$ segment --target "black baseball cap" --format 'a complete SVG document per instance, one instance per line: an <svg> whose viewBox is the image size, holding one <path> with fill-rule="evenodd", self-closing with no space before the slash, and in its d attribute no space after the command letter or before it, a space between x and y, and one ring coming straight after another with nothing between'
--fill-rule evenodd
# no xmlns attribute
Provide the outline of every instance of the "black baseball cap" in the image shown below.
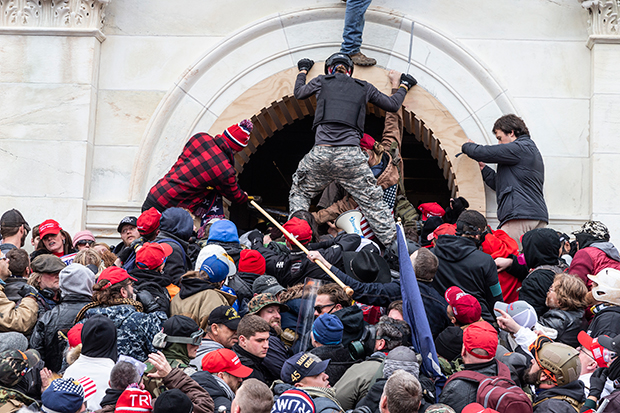
<svg viewBox="0 0 620 413"><path fill-rule="evenodd" d="M613 352L620 353L620 334L613 337L610 337L606 335L602 335L598 337L598 343L605 348Z"/></svg>
<svg viewBox="0 0 620 413"><path fill-rule="evenodd" d="M216 307L210 314L208 318L208 325L217 324L223 324L231 330L236 331L240 322L241 318L235 309L229 306L223 305L222 306Z"/></svg>
<svg viewBox="0 0 620 413"><path fill-rule="evenodd" d="M137 227L137 217L133 216L125 216L120 222L117 228L117 232L121 233L124 225L131 225L135 227Z"/></svg>
<svg viewBox="0 0 620 413"><path fill-rule="evenodd" d="M24 225L26 232L29 232L31 229L21 213L17 209L12 209L5 212L0 219L0 226L6 228L15 228Z"/></svg>

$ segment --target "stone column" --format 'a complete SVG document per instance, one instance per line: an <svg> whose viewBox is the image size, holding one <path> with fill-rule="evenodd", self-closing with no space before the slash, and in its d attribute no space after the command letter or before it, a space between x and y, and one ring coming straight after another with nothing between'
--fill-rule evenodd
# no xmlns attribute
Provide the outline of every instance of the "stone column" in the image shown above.
<svg viewBox="0 0 620 413"><path fill-rule="evenodd" d="M612 241L620 238L620 185L618 181L620 177L620 146L617 141L620 136L620 117L618 109L620 105L620 36L618 24L618 13L620 0L580 1L589 14L589 37L587 45L591 50L591 89L590 112L590 150L592 183L591 187L592 209L592 219L601 221L609 227L612 237Z"/></svg>
<svg viewBox="0 0 620 413"><path fill-rule="evenodd" d="M89 192L90 172L92 160L100 46L105 37L101 31L105 8L110 0L11 0L0 2L0 167L2 171L0 175L0 212L13 207L21 210L31 225L35 225L47 218L54 218L71 233L83 229L85 213L85 200Z"/></svg>

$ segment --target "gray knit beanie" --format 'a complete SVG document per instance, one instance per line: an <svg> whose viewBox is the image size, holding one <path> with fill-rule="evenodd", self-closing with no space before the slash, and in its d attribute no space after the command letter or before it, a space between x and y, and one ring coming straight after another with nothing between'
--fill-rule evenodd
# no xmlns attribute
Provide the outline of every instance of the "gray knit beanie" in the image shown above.
<svg viewBox="0 0 620 413"><path fill-rule="evenodd" d="M385 360L383 369L384 377L388 378L397 370L401 369L413 375L417 378L419 378L419 365L417 355L412 349L404 346L398 346L389 352Z"/></svg>
<svg viewBox="0 0 620 413"><path fill-rule="evenodd" d="M59 276L59 284L62 297L64 297L70 294L83 294L92 297L93 287L96 281L96 275L89 269L85 266L77 263L72 263L60 271Z"/></svg>

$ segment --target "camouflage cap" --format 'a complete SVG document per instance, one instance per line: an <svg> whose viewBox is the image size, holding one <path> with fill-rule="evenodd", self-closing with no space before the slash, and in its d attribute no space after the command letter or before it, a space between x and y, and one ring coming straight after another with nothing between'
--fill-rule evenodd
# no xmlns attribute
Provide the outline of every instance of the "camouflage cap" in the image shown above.
<svg viewBox="0 0 620 413"><path fill-rule="evenodd" d="M586 233L600 239L609 240L610 236L608 228L600 221L586 221L579 230L573 232L573 234Z"/></svg>
<svg viewBox="0 0 620 413"><path fill-rule="evenodd" d="M17 350L9 349L0 353L0 384L7 387L13 387L25 375L29 368L36 366L41 360L39 353L35 350L31 349L24 352Z"/></svg>
<svg viewBox="0 0 620 413"><path fill-rule="evenodd" d="M289 310L288 306L281 303L277 300L273 294L269 293L262 293L264 294L259 294L253 297L248 304L248 314L254 314L258 313L262 309L270 305L280 305L280 312L285 312Z"/></svg>

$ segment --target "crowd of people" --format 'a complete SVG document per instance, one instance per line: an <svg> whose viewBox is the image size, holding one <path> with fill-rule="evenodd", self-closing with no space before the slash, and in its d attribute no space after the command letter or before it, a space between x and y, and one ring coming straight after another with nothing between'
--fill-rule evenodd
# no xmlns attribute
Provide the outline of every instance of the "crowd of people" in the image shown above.
<svg viewBox="0 0 620 413"><path fill-rule="evenodd" d="M499 145L464 144L461 151L479 163L485 183L497 193L499 229L493 230L480 212L470 209L466 198L451 199L449 206L431 202L413 206L397 192L402 189L402 101L417 82L411 75L390 71L391 97L352 76L354 64L348 54L359 54L359 48L327 58L325 73L305 83L314 61L301 59L294 94L299 100L317 95L316 144L300 163L289 195L289 218L281 225L267 221L258 228L239 228L227 216L225 199L242 204L251 199L237 184L233 155L248 146L253 126L248 119L226 129L221 135L196 134L190 138L172 169L150 189L139 217L125 216L116 227L122 242L113 247L98 241L88 229L71 234L52 218L31 228L22 213L14 208L1 215L0 226L0 412L41 411L50 413L107 412L308 412L341 413L538 412L620 411L620 256L604 223L589 220L571 237L547 227L549 217L543 194L544 164L524 122L514 114L501 117L492 128ZM365 108L368 101L386 110L385 130L379 142L364 133ZM310 213L311 199L321 193L320 207ZM400 217L404 229L399 237L394 215ZM34 251L28 255L24 247L29 234Z"/></svg>

